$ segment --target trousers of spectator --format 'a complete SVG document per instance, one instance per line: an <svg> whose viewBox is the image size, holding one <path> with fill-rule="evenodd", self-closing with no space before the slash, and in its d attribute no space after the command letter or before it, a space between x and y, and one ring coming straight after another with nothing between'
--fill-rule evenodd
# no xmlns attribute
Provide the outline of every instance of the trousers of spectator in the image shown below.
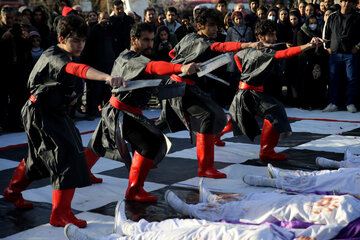
<svg viewBox="0 0 360 240"><path fill-rule="evenodd" d="M346 96L346 100L345 105L354 104L355 102L358 91L358 55L354 54L332 53L329 58L329 69L330 73L329 84L329 102L337 105L339 101L339 90L341 83L343 69L345 68L347 83Z"/></svg>

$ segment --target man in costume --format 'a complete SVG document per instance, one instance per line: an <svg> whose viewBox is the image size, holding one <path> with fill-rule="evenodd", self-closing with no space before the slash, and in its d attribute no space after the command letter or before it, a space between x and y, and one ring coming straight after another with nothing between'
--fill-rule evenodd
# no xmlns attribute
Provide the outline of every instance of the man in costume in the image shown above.
<svg viewBox="0 0 360 240"><path fill-rule="evenodd" d="M113 89L113 95L110 100L102 110L102 118L91 139L85 152L89 165L89 169L93 166L100 156L124 162L130 170L129 183L126 193L126 199L141 202L156 202L157 198L144 190L143 187L145 179L151 168L156 166L164 157L169 150L168 141L166 137L153 123L142 114L141 108L145 107L151 96L153 88L142 88L124 92L119 89ZM112 74L121 74L128 81L143 79L151 80L153 74L162 75L167 75L180 73L191 74L195 73L199 68L197 64L191 63L186 65L176 64L160 61L152 61L143 55L150 56L153 45L154 37L154 28L148 23L135 24L131 31L131 45L130 50L124 50L116 60L113 67ZM134 153L132 160L124 140L130 143ZM98 182L103 181L94 177L92 179Z"/></svg>
<svg viewBox="0 0 360 240"><path fill-rule="evenodd" d="M197 156L199 165L198 170L198 176L202 177L219 178L226 178L226 174L217 171L214 166L214 135L219 134L226 124L227 120L223 109L214 102L200 87L202 83L203 79L194 75L182 77L176 75L172 75L166 84L171 84L186 83L185 95L162 101L163 109L160 120L165 120L171 132L186 130L196 132L196 140ZM222 43L213 41L216 37L219 23L219 13L213 9L201 9L196 19L198 32L187 34L174 48L169 54L173 58L171 62L185 64L191 62L203 62L225 52L238 51L245 48L258 46L258 43L242 43L228 42Z"/></svg>
<svg viewBox="0 0 360 240"><path fill-rule="evenodd" d="M26 189L32 181L50 176L53 193L52 212L50 218L50 224L54 226L64 226L68 223L72 223L79 227L83 227L87 225L86 221L78 219L74 216L71 210L71 202L76 188L90 186L90 179L87 169L85 156L80 134L74 123L68 115L70 107L75 104L82 90L82 78L109 82L111 86L121 86L125 79L119 77L113 77L83 64L73 63L79 57L84 47L87 34L88 27L82 18L74 15L69 15L61 19L57 27L59 44L48 49L43 53L30 74L28 84L31 96L22 109L22 119L28 140L28 158L24 158L16 169L10 182L3 194L4 198L13 203L17 208L26 209L33 208L33 204L23 199L21 192Z"/></svg>
<svg viewBox="0 0 360 240"><path fill-rule="evenodd" d="M221 133L216 137L218 138L227 132L233 130L235 135L239 135L243 133L248 136L252 142L256 135L260 135L260 130L257 122L255 118L256 115L264 119L263 127L261 133L259 158L264 161L279 160L286 160L288 156L277 153L273 150L277 146L281 132L284 136L292 134L291 129L283 104L272 96L263 92L263 86L265 81L277 81L276 70L278 59L284 59L296 56L308 49L318 46L322 40L317 38L313 38L310 43L300 46L289 48L285 50L277 51L267 47L260 49L247 49L239 52L234 56L236 64L242 73L239 85L239 89L235 96L229 109L231 120ZM267 44L272 44L276 43L276 24L269 20L260 21L256 26L255 33L259 40Z"/></svg>

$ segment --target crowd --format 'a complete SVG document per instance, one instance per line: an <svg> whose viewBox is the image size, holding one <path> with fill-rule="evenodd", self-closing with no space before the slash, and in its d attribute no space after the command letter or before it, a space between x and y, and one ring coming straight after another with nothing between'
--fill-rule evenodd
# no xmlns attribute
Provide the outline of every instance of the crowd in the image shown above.
<svg viewBox="0 0 360 240"><path fill-rule="evenodd" d="M320 37L326 40L325 45L305 52L294 58L280 60L276 65L279 80L275 83L265 84L265 91L289 106L307 109L322 109L326 112L335 111L344 108L350 112L356 112L360 104L359 97L358 51L360 47L360 32L358 31L360 22L359 5L356 0L342 1L337 5L333 0L322 0L309 3L302 0L287 8L282 0L276 1L270 6L259 6L259 0L249 0L249 10L241 3L235 5L233 9L228 9L227 1L219 0L214 8L221 13L222 25L218 27L216 42L250 42L258 40L254 30L257 23L264 19L268 19L277 23L276 42L272 48L279 50L308 43L314 37ZM145 8L143 20L134 11L126 14L122 0L115 0L112 5L112 12L83 12L80 5L73 5L69 0L58 0L51 11L43 6L30 7L22 6L18 10L5 5L1 9L0 38L0 50L2 54L0 64L3 86L0 91L0 132L23 131L20 115L21 108L29 97L27 83L31 70L44 50L58 43L56 28L57 24L62 17L71 14L79 15L85 19L89 29L86 45L84 50L76 62L87 64L110 75L115 60L124 49L128 49L130 45L130 30L135 23L143 21L149 23L154 27L156 33L151 56L152 60L170 61L169 52L188 34L197 31L194 20L202 6L195 6L191 15L182 14L173 6L161 12L153 7ZM214 73L219 77L229 82L229 87L213 80L205 78L202 87L221 107L228 108L237 90L241 74L234 61ZM100 116L101 107L111 98L110 89L102 82L84 80L85 90L81 101L72 108L72 117L82 116L91 119Z"/></svg>

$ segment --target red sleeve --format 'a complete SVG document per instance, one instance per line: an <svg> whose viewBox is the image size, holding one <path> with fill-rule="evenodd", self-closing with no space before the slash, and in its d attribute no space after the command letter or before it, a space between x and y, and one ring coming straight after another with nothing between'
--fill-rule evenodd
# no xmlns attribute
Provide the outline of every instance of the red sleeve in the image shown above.
<svg viewBox="0 0 360 240"><path fill-rule="evenodd" d="M85 64L82 64L70 62L71 63L66 64L65 68L65 72L69 74L71 74L81 78L87 78L86 75L87 70L92 67Z"/></svg>
<svg viewBox="0 0 360 240"><path fill-rule="evenodd" d="M210 47L212 51L226 53L226 52L239 51L243 48L241 48L241 43L239 42L214 42Z"/></svg>
<svg viewBox="0 0 360 240"><path fill-rule="evenodd" d="M175 50L173 49L169 52L169 56L173 59L176 55Z"/></svg>
<svg viewBox="0 0 360 240"><path fill-rule="evenodd" d="M285 59L293 57L298 55L302 53L301 48L300 46L295 46L297 47L293 47L283 50L277 51L275 54L275 59Z"/></svg>
<svg viewBox="0 0 360 240"><path fill-rule="evenodd" d="M163 61L152 61L148 63L144 72L148 74L167 75L181 73L181 70L182 64L175 64Z"/></svg>

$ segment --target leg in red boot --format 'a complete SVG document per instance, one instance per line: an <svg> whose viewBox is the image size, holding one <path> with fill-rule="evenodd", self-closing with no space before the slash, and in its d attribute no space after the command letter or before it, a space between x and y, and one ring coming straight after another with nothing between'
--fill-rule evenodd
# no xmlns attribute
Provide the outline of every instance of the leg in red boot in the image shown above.
<svg viewBox="0 0 360 240"><path fill-rule="evenodd" d="M87 223L85 220L77 219L72 212L71 207L71 203L75 190L76 189L68 189L64 190L53 190L52 211L50 218L50 224L56 227L59 226L65 227L66 224L71 223L75 225L80 228L82 228L86 227Z"/></svg>
<svg viewBox="0 0 360 240"><path fill-rule="evenodd" d="M196 145L197 149L197 155L199 167L198 168L198 175L199 177L220 178L227 178L226 174L220 172L215 169L214 164L214 134L205 134L197 133L197 141Z"/></svg>
<svg viewBox="0 0 360 240"><path fill-rule="evenodd" d="M98 183L102 183L103 181L103 179L102 178L98 178L93 175L91 171L91 169L95 164L100 157L96 155L96 154L92 152L87 148L85 150L85 155L87 162L87 164L89 172L91 183L95 184Z"/></svg>
<svg viewBox="0 0 360 240"><path fill-rule="evenodd" d="M264 161L268 161L277 160L279 161L288 159L287 158L287 156L282 154L276 153L274 150L278 143L280 135L268 120L264 119L263 129L262 130L260 142L260 151L259 158Z"/></svg>
<svg viewBox="0 0 360 240"><path fill-rule="evenodd" d="M125 199L140 202L157 202L157 197L152 195L144 190L143 188L145 180L153 164L153 160L146 158L142 156L136 151L135 152L132 161L129 177L129 184L127 189Z"/></svg>
<svg viewBox="0 0 360 240"><path fill-rule="evenodd" d="M25 170L26 166L25 163L25 159L23 159L15 171L9 185L5 190L3 194L4 198L11 202L18 208L25 209L29 209L33 208L33 204L23 199L21 192L27 188L31 182L26 179L25 174Z"/></svg>
<svg viewBox="0 0 360 240"><path fill-rule="evenodd" d="M220 139L224 134L232 131L233 130L232 125L231 118L228 118L228 123L222 131L221 133L215 136L215 145L218 146L225 146L225 142Z"/></svg>

